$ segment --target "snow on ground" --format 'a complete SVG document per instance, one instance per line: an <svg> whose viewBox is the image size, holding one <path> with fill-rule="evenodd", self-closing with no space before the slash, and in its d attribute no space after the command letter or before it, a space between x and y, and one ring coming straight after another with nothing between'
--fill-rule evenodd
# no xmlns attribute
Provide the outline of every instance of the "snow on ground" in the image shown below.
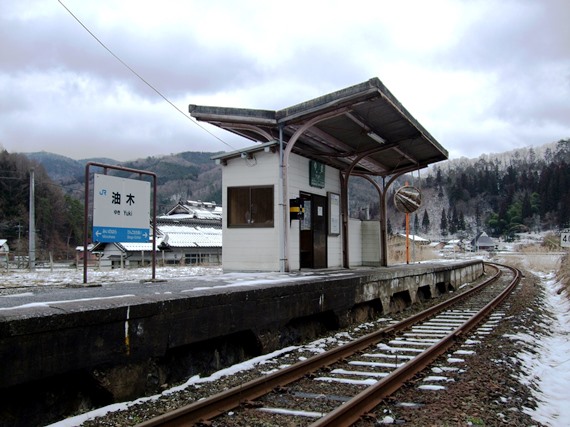
<svg viewBox="0 0 570 427"><path fill-rule="evenodd" d="M63 266L59 266L52 269L48 268L37 268L34 272L26 269L16 269L12 268L8 270L0 268L0 288L59 285L83 285L83 268L78 269ZM138 282L142 280L148 280L152 278L152 272L150 267L144 268L101 270L89 268L87 276L88 283L95 282L99 284L104 284L120 282ZM169 267L157 267L155 273L156 279L170 279L194 276L216 276L222 274L222 267L198 267L173 266Z"/></svg>
<svg viewBox="0 0 570 427"><path fill-rule="evenodd" d="M521 376L520 381L530 386L538 403L535 409L527 408L526 412L536 421L548 426L567 426L570 419L570 358L570 302L566 292L559 292L561 284L555 280L554 274L536 273L541 279L545 289L545 307L553 316L544 319L544 328L549 331L549 335L536 335L531 332L518 334L510 338L520 341L524 349L518 356L523 365L525 375Z"/></svg>

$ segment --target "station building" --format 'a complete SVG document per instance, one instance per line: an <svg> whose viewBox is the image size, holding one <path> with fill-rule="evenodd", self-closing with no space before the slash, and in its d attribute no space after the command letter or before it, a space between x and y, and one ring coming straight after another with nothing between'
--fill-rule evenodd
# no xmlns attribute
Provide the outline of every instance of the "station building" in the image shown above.
<svg viewBox="0 0 570 427"><path fill-rule="evenodd" d="M386 196L388 188L399 176L426 167L430 164L447 159L447 152L412 116L376 77L365 82L280 110L266 110L189 105L190 114L197 120L207 122L248 139L256 143L250 147L216 156L214 160L222 165L222 203L223 267L225 271L297 271L301 269L348 268L360 265L387 266L387 241ZM369 180L371 190L378 193L381 214L379 222L364 222L348 219L348 180L353 175Z"/></svg>

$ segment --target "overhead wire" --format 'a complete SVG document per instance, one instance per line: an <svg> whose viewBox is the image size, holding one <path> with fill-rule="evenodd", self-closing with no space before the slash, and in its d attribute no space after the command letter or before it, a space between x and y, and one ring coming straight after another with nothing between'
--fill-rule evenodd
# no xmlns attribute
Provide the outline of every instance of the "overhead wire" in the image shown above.
<svg viewBox="0 0 570 427"><path fill-rule="evenodd" d="M117 55L104 43L68 8L61 0L57 0L61 5L87 32L92 37L110 54L118 61L152 90L165 101L186 118L219 141L233 150L236 148L234 147L201 125L179 108L157 89Z"/></svg>

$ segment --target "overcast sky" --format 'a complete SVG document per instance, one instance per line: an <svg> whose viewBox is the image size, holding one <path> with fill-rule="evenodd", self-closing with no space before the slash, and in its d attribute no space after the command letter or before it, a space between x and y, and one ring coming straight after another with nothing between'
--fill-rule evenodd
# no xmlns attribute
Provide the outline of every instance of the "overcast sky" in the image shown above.
<svg viewBox="0 0 570 427"><path fill-rule="evenodd" d="M85 0L60 0L101 42L183 112L186 118L117 60L89 34L57 0L0 0L0 147L12 152L49 151L75 158L108 157L121 160L189 151L228 151L252 144L217 128L203 124L216 138L188 118L188 104L196 104L278 110L370 79L377 76L421 124L448 150L451 158L468 157L549 143L570 137L570 4L567 0L425 1L299 1Z"/></svg>

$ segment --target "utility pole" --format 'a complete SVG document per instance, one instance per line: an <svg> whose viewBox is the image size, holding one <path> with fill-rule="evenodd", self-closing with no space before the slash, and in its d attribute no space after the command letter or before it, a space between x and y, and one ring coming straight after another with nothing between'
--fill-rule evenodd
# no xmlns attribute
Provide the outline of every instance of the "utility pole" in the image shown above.
<svg viewBox="0 0 570 427"><path fill-rule="evenodd" d="M30 170L30 181L29 204L29 269L34 272L35 269L35 205L35 187L34 170L32 167Z"/></svg>

